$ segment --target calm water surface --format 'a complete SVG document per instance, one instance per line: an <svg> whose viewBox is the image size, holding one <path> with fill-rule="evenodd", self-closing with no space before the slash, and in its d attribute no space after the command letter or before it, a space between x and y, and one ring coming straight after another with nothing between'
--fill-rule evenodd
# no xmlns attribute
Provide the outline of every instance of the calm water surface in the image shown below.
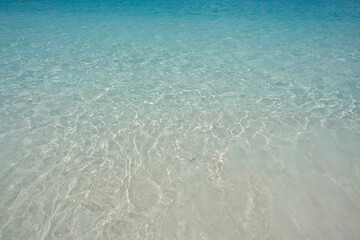
<svg viewBox="0 0 360 240"><path fill-rule="evenodd" d="M154 239L205 240L306 239L347 240L360 239L360 79L360 2L343 0L313 1L280 0L262 1L218 1L214 0L164 1L74 1L27 0L23 2L4 0L0 4L0 239Z"/></svg>

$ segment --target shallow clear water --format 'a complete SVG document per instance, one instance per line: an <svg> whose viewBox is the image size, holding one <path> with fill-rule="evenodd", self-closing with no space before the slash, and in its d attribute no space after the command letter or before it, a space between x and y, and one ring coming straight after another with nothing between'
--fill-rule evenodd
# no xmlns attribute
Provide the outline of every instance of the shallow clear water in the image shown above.
<svg viewBox="0 0 360 240"><path fill-rule="evenodd" d="M360 1L100 1L27 1L23 3L7 0L0 3L0 239L280 239L360 239L360 133Z"/></svg>

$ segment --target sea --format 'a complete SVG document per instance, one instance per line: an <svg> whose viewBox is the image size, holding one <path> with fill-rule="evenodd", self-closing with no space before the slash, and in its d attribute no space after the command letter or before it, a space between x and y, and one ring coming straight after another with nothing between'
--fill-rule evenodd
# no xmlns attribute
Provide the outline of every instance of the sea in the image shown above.
<svg viewBox="0 0 360 240"><path fill-rule="evenodd" d="M353 240L360 238L360 1L341 0L72 0L0 0L0 240L29 239L212 240Z"/></svg>

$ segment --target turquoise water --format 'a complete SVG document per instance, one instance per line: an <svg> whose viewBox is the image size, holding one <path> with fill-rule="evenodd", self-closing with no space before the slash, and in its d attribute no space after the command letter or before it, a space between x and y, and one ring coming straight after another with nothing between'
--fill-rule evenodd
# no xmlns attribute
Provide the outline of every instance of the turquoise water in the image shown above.
<svg viewBox="0 0 360 240"><path fill-rule="evenodd" d="M23 2L6 0L0 2L0 239L258 239L360 239L360 128L360 1L211 1L37 1L27 0Z"/></svg>

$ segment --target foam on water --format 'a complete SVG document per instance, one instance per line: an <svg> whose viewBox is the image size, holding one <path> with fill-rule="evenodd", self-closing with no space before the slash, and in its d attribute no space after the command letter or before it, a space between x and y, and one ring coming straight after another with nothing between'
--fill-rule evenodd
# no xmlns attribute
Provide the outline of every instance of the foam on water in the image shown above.
<svg viewBox="0 0 360 240"><path fill-rule="evenodd" d="M0 4L0 239L360 239L360 183L359 158L360 44L359 3L352 1L125 1L27 1L23 3L7 0Z"/></svg>

